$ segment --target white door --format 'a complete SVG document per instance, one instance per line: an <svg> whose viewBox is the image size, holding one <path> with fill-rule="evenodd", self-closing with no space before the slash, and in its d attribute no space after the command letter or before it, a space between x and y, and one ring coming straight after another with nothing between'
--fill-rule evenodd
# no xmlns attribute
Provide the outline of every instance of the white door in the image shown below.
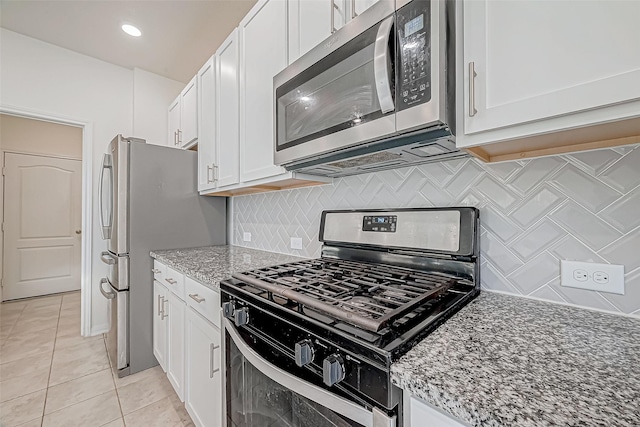
<svg viewBox="0 0 640 427"><path fill-rule="evenodd" d="M263 178L286 172L282 167L274 165L273 77L287 66L287 16L286 3L278 0L261 0L247 15L239 25L241 47L240 78L240 180L244 182Z"/></svg>
<svg viewBox="0 0 640 427"><path fill-rule="evenodd" d="M483 1L464 1L464 65L464 89L465 135L587 110L640 98L640 37L638 33L639 1Z"/></svg>
<svg viewBox="0 0 640 427"><path fill-rule="evenodd" d="M351 17L352 19L364 12L367 9L372 6L380 0L351 0Z"/></svg>
<svg viewBox="0 0 640 427"><path fill-rule="evenodd" d="M198 190L203 191L215 188L215 181L214 177L216 161L216 112L215 63L216 59L215 56L208 60L198 73L198 81L197 85L198 95Z"/></svg>
<svg viewBox="0 0 640 427"><path fill-rule="evenodd" d="M215 179L218 187L239 183L239 105L238 70L238 32L235 28L230 36L224 41L216 53L217 60L216 67L217 125L217 148L216 157L219 161Z"/></svg>
<svg viewBox="0 0 640 427"><path fill-rule="evenodd" d="M169 380L181 401L184 401L184 367L185 341L184 337L185 333L185 310L186 304L172 293L170 291L167 295L168 304L166 304L168 317L167 333L167 375Z"/></svg>
<svg viewBox="0 0 640 427"><path fill-rule="evenodd" d="M181 115L179 137L181 147L184 147L190 144L198 138L197 117L197 75L191 80L183 90L181 94Z"/></svg>
<svg viewBox="0 0 640 427"><path fill-rule="evenodd" d="M4 257L3 298L7 300L75 290L80 289L81 234L81 161L40 156L5 153L4 232Z"/></svg>
<svg viewBox="0 0 640 427"><path fill-rule="evenodd" d="M181 112L181 106L180 102L181 100L181 96L178 96L170 105L168 109L168 146L178 148L179 144L178 133L180 128Z"/></svg>
<svg viewBox="0 0 640 427"><path fill-rule="evenodd" d="M335 13L332 0L289 0L288 9L289 17L288 21L289 29L289 38L288 42L289 46L289 64L290 64L319 44L332 34L331 13Z"/></svg>
<svg viewBox="0 0 640 427"><path fill-rule="evenodd" d="M167 322L166 318L168 317L167 308L167 301L166 299L169 292L165 287L159 284L159 282L154 280L153 293L154 314L153 321L153 353L164 372L167 372Z"/></svg>
<svg viewBox="0 0 640 427"><path fill-rule="evenodd" d="M218 329L191 309L187 309L186 320L187 361L186 365L187 373L186 381L187 385L186 409L197 426L217 426L222 425L222 379L221 368L223 364L222 355L220 347L221 341L221 335Z"/></svg>

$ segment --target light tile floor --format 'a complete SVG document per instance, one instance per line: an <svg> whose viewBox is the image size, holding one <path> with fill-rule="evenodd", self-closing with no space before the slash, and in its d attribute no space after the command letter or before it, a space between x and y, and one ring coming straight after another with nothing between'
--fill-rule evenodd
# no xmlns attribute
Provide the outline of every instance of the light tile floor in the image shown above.
<svg viewBox="0 0 640 427"><path fill-rule="evenodd" d="M192 421L161 369L157 367L120 379L112 374L103 336L84 338L80 336L80 292L35 298L0 304L0 427L54 427L58 426L99 427L144 426L163 427L193 426Z"/></svg>

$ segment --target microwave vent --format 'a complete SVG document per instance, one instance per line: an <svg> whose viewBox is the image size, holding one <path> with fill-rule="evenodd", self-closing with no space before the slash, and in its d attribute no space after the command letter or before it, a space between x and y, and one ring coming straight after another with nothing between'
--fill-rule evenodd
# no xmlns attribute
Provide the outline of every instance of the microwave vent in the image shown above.
<svg viewBox="0 0 640 427"><path fill-rule="evenodd" d="M400 154L398 154L387 152L379 152L359 157L342 161L331 163L328 165L342 169L346 169L357 168L365 165L385 163L398 160L402 157Z"/></svg>

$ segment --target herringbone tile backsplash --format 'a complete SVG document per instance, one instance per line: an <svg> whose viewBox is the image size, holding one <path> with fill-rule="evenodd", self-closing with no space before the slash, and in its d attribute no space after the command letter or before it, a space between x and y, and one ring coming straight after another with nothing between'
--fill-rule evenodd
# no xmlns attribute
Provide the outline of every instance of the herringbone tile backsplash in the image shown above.
<svg viewBox="0 0 640 427"><path fill-rule="evenodd" d="M487 165L472 158L335 179L330 185L236 197L232 198L232 243L236 245L309 257L319 257L321 246L318 239L320 213L326 209L447 206L466 205L479 207L481 214L481 282L483 288L622 313L640 314L640 146L625 147L560 156ZM570 288L559 286L560 259L624 264L626 294L620 295ZM289 249L290 237L302 237L304 250ZM244 231L252 233L252 242L243 242Z"/></svg>

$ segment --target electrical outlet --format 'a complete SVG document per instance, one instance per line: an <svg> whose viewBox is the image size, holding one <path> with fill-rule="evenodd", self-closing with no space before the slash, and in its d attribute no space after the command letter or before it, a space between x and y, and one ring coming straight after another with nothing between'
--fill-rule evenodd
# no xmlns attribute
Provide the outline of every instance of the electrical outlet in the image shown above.
<svg viewBox="0 0 640 427"><path fill-rule="evenodd" d="M561 285L567 287L571 287L618 294L624 295L624 265L601 264L563 260L561 262Z"/></svg>
<svg viewBox="0 0 640 427"><path fill-rule="evenodd" d="M244 232L243 235L243 241L247 242L251 242L252 236L250 232Z"/></svg>
<svg viewBox="0 0 640 427"><path fill-rule="evenodd" d="M290 243L291 249L302 250L303 248L302 242L302 238L295 237L291 237L291 239Z"/></svg>

